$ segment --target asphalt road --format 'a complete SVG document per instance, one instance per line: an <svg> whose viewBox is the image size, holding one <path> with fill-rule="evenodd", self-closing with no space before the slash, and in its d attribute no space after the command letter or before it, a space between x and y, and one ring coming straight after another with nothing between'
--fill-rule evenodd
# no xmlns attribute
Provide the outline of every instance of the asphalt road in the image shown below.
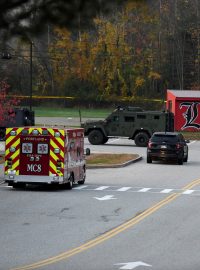
<svg viewBox="0 0 200 270"><path fill-rule="evenodd" d="M125 140L113 140L102 146L92 146L85 140L85 147L90 147L92 152L137 153L142 156L142 160L127 167L114 169L95 169L87 170L87 177L85 185L75 187L71 191L65 190L55 190L44 188L29 188L18 190L12 189L4 184L0 184L0 241L1 245L0 270L16 269L81 270L149 269L182 270L200 270L200 260L199 256L200 244L199 238L200 228L199 204L200 200L200 142L191 142L189 146L189 161L181 166L176 164L156 162L152 164L147 164L145 159L146 149L136 147L132 141Z"/></svg>

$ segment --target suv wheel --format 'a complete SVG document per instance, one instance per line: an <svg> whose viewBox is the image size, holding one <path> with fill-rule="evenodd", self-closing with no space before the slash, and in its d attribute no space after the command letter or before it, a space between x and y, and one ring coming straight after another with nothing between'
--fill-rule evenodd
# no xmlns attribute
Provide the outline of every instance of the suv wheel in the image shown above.
<svg viewBox="0 0 200 270"><path fill-rule="evenodd" d="M183 162L187 162L188 160L188 151L186 155L183 159Z"/></svg>
<svg viewBox="0 0 200 270"><path fill-rule="evenodd" d="M101 131L97 130L93 130L89 133L88 138L89 142L94 145L97 145L104 144L104 137Z"/></svg>
<svg viewBox="0 0 200 270"><path fill-rule="evenodd" d="M178 158L178 164L181 165L183 164L183 157L179 157L181 158Z"/></svg>
<svg viewBox="0 0 200 270"><path fill-rule="evenodd" d="M147 154L147 163L152 163L152 161L151 157Z"/></svg>
<svg viewBox="0 0 200 270"><path fill-rule="evenodd" d="M143 147L147 146L149 138L147 134L148 133L143 132L139 132L135 137L135 144L138 146Z"/></svg>

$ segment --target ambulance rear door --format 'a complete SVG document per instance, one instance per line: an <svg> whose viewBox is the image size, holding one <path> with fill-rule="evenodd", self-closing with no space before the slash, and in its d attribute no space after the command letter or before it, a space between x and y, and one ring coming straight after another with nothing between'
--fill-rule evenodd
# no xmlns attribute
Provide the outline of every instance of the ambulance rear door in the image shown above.
<svg viewBox="0 0 200 270"><path fill-rule="evenodd" d="M46 135L21 135L21 139L20 164L19 173L20 175L49 176L49 166L50 136Z"/></svg>

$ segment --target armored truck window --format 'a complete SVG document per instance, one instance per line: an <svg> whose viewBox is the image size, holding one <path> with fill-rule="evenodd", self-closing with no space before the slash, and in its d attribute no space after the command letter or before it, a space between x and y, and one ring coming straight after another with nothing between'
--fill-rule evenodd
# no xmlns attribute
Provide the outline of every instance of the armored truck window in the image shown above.
<svg viewBox="0 0 200 270"><path fill-rule="evenodd" d="M113 116L113 120L114 122L118 122L119 121L119 117L117 116Z"/></svg>
<svg viewBox="0 0 200 270"><path fill-rule="evenodd" d="M155 115L154 118L155 120L159 120L160 118L160 116L159 115Z"/></svg>
<svg viewBox="0 0 200 270"><path fill-rule="evenodd" d="M137 119L146 119L146 115L140 114L138 114L137 117Z"/></svg>
<svg viewBox="0 0 200 270"><path fill-rule="evenodd" d="M134 122L135 120L135 118L131 116L125 116L124 118L125 122Z"/></svg>

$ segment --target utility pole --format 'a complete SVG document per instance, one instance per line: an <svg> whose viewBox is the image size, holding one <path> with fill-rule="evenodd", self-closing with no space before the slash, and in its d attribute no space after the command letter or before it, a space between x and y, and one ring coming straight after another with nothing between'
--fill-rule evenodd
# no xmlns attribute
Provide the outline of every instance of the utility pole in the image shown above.
<svg viewBox="0 0 200 270"><path fill-rule="evenodd" d="M30 97L29 103L30 107L30 111L32 111L32 72L33 70L32 65L33 51L33 43L34 42L30 41L30 95L29 99Z"/></svg>

